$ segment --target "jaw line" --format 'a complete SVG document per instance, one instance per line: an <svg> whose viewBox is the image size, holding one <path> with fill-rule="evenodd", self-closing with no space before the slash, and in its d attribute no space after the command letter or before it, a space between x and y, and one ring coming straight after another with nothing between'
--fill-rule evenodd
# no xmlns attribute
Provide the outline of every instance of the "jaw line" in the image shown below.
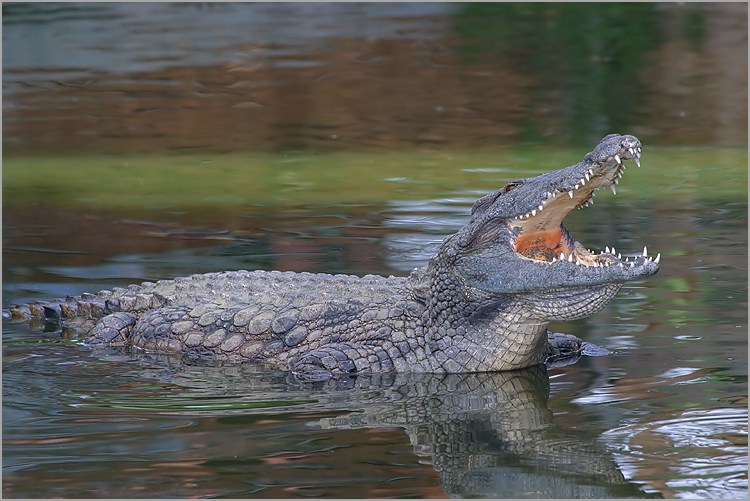
<svg viewBox="0 0 750 501"><path fill-rule="evenodd" d="M625 170L622 159L634 159L640 167L640 150L630 150L611 157L588 168L577 183L543 194L539 199L539 204L528 212L509 220L514 237L511 246L521 259L526 259L536 263L549 264L565 261L588 267L598 267L615 265L635 267L637 255L632 261L627 258L623 259L621 254L616 254L614 246L606 248L598 254L587 249L572 237L563 224L564 219L571 211L593 204L593 197L598 189L608 185L616 195L615 187ZM645 246L642 255L644 262L654 261L659 264L660 254L655 257L649 257ZM580 164L567 169L580 168Z"/></svg>

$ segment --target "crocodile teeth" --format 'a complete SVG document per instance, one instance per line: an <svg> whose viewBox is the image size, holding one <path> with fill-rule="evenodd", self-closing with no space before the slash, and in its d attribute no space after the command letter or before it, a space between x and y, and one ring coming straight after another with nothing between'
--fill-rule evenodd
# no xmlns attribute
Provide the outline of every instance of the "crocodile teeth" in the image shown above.
<svg viewBox="0 0 750 501"><path fill-rule="evenodd" d="M586 181L584 178L581 178L579 182L581 185L585 185Z"/></svg>
<svg viewBox="0 0 750 501"><path fill-rule="evenodd" d="M559 258L562 261L566 260L565 259L564 253L561 252Z"/></svg>
<svg viewBox="0 0 750 501"><path fill-rule="evenodd" d="M643 257L647 257L648 253L647 252L647 248L648 247L644 246L643 253L642 252Z"/></svg>
<svg viewBox="0 0 750 501"><path fill-rule="evenodd" d="M543 204L540 204L538 208L539 211L542 211L544 207Z"/></svg>
<svg viewBox="0 0 750 501"><path fill-rule="evenodd" d="M585 175L585 177L586 181L590 181L590 176L588 172Z"/></svg>
<svg viewBox="0 0 750 501"><path fill-rule="evenodd" d="M617 164L621 164L621 157L620 159L619 155L615 154L614 157L615 160Z"/></svg>
<svg viewBox="0 0 750 501"><path fill-rule="evenodd" d="M605 251L606 253L610 253L610 249L607 245L607 247L605 247Z"/></svg>
<svg viewBox="0 0 750 501"><path fill-rule="evenodd" d="M610 189L613 193L614 194L616 195L617 191L616 193L616 188L614 184L610 184Z"/></svg>
<svg viewBox="0 0 750 501"><path fill-rule="evenodd" d="M633 159L637 166L640 167L640 155L637 155L633 156Z"/></svg>
<svg viewBox="0 0 750 501"><path fill-rule="evenodd" d="M573 198L573 191L571 190L567 192L569 193L568 194L571 199Z"/></svg>
<svg viewBox="0 0 750 501"><path fill-rule="evenodd" d="M659 252L654 260L654 262L658 264L660 260L660 254Z"/></svg>
<svg viewBox="0 0 750 501"><path fill-rule="evenodd" d="M573 253L569 254L568 258L568 262L573 262L573 254L571 254Z"/></svg>
<svg viewBox="0 0 750 501"><path fill-rule="evenodd" d="M536 211L537 213L536 209L533 209L531 212L532 216L536 216Z"/></svg>

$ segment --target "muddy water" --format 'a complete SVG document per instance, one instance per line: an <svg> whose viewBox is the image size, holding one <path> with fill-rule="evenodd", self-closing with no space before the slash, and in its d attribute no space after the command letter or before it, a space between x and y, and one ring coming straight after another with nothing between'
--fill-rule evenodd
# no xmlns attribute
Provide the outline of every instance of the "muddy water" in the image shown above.
<svg viewBox="0 0 750 501"><path fill-rule="evenodd" d="M600 192L593 207L570 215L565 224L576 238L594 250L614 245L624 253L661 252L663 266L656 277L627 285L604 311L588 319L552 325L616 352L559 369L444 377L424 375L356 378L329 385L304 386L284 373L260 372L252 367L188 365L173 358L91 349L71 341L53 325L30 327L3 320L3 494L7 497L556 497L678 497L733 498L747 496L747 227L746 72L747 48L735 40L747 17L743 4L707 8L654 5L643 11L473 11L453 4L331 5L4 5L3 305L209 271L259 269L402 275L425 263L443 237L462 225L474 200L508 181L574 163L609 130L637 134L644 143L643 168L629 167L616 195ZM558 43L546 55L527 34L541 22ZM568 33L575 31L611 34L604 45ZM585 30L562 30L572 17L588 24Z"/></svg>

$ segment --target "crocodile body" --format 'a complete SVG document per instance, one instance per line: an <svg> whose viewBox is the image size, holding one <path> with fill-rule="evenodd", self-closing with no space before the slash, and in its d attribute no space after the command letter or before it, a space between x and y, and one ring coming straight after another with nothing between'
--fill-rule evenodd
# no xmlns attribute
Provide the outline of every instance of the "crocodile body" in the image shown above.
<svg viewBox="0 0 750 501"><path fill-rule="evenodd" d="M639 163L641 144L634 136L608 135L578 164L533 178L515 181L475 202L469 222L445 240L426 266L415 270L407 277L354 276L283 272L241 271L202 274L10 308L4 313L14 319L56 321L81 333L88 343L122 345L149 351L261 363L290 370L308 379L326 379L338 373L367 372L480 372L518 369L573 356L594 348L575 337L547 331L549 321L584 318L597 312L612 299L624 282L656 274L659 260L643 255L629 259L616 255L614 249L593 254L572 238L561 222L566 214L591 202L595 189L616 185L624 170L623 160L632 159Z"/></svg>

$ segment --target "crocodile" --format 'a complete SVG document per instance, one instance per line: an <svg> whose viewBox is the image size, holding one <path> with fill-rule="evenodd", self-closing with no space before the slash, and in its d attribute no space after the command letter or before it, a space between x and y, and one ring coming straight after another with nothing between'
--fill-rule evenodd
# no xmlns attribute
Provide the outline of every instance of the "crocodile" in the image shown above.
<svg viewBox="0 0 750 501"><path fill-rule="evenodd" d="M659 270L660 255L650 257L647 250L625 257L608 247L598 252L589 250L573 238L562 222L570 211L590 205L597 189L610 186L614 194L628 159L640 166L641 142L632 135L609 134L576 164L531 178L515 180L474 202L467 224L445 239L427 264L402 277L362 276L266 271L226 271L137 284L90 294L9 307L3 313L12 320L51 322L75 332L87 345L123 346L147 352L182 354L192 359L214 359L256 363L289 371L303 379L322 380L350 373L408 372L450 373L504 371L544 364L564 363L583 354L602 354L608 351L568 334L549 331L549 322L585 318L601 310L613 298L625 282L651 276Z"/></svg>

